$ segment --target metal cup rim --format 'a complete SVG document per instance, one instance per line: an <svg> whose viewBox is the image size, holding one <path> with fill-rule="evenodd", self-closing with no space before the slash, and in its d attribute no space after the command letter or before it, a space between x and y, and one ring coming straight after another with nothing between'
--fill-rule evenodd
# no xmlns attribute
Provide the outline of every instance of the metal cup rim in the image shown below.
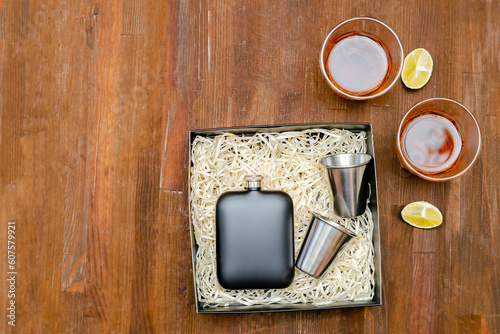
<svg viewBox="0 0 500 334"><path fill-rule="evenodd" d="M342 153L340 154L334 154L323 157L320 161L321 164L328 168L337 169L354 168L366 165L372 160L372 156L368 154L362 153ZM363 156L367 157L366 161L356 164L341 166L333 166L325 163L324 161L329 158L336 156L345 156L348 155L356 155Z"/></svg>
<svg viewBox="0 0 500 334"><path fill-rule="evenodd" d="M336 229L353 238L357 237L357 235L343 226L329 218L317 213L312 213L314 217L320 220Z"/></svg>

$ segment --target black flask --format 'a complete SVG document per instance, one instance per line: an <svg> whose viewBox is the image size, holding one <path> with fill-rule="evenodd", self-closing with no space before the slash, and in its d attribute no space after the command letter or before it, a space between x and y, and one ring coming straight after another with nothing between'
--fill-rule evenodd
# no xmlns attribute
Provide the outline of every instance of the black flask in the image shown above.
<svg viewBox="0 0 500 334"><path fill-rule="evenodd" d="M262 177L258 175L250 175L244 178L248 182L247 191L233 191L222 194L219 198L216 205L216 244L217 278L221 286L226 289L273 289L286 288L292 283L294 276L294 243L293 202L289 195L281 191L261 191L261 183Z"/></svg>

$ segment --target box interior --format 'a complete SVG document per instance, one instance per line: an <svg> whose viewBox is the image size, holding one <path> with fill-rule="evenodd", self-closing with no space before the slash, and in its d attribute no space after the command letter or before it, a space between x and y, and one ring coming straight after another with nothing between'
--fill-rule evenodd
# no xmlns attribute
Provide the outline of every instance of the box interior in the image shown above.
<svg viewBox="0 0 500 334"><path fill-rule="evenodd" d="M254 305L250 306L242 305L237 305L203 308L202 303L198 301L195 273L195 262L197 250L191 219L191 206L189 203L189 218L191 242L193 277L196 311L201 314L216 313L245 313L312 310L354 307L375 306L381 305L382 301L382 285L379 222L376 177L376 161L373 144L373 136L371 124L367 123L312 123L310 124L278 125L272 125L245 127L224 128L199 130L190 130L189 135L189 181L191 178L191 146L196 136L213 136L228 132L241 135L263 132L274 132L299 131L316 128L327 129L343 129L355 132L365 131L367 135L367 153L372 156L373 162L367 170L371 193L370 196L369 206L372 212L374 227L372 239L374 249L375 277L374 298L370 301L363 301L357 302L345 301L333 303L325 306L316 306L308 303L292 304Z"/></svg>

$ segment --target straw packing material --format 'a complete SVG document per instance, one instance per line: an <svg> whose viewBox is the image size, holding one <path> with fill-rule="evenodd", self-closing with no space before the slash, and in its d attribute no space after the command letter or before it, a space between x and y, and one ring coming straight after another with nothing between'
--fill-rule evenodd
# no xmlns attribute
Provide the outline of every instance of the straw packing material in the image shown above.
<svg viewBox="0 0 500 334"><path fill-rule="evenodd" d="M216 277L215 220L215 207L218 197L226 191L243 190L245 185L244 177L249 174L263 174L262 189L285 191L292 198L294 205L295 252L297 256L312 216L311 211L329 216L333 208L326 171L319 162L320 158L331 154L344 153L366 153L366 132L354 133L347 130L312 129L308 130L276 133L258 133L251 135L238 135L226 133L212 137L197 136L192 144L190 192L191 219L198 248L195 263L195 275L198 298L205 308L232 305L253 305L307 303L315 305L326 305L339 301L351 301L372 300L374 293L374 266L372 237L373 227L372 213L368 210L362 217L340 220L339 223L355 232L359 236L353 240L320 280L296 270L294 282L287 289L257 290L225 290L219 285Z"/></svg>

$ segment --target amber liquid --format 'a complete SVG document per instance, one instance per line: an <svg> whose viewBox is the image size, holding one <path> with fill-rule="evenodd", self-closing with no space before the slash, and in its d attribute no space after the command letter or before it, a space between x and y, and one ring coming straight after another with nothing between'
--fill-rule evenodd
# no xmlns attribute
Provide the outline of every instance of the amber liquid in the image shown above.
<svg viewBox="0 0 500 334"><path fill-rule="evenodd" d="M369 37L361 35L351 35L341 39L333 45L325 65L331 80L341 90L353 95L365 95L371 93L381 86L388 72L390 64L388 55L381 43Z"/></svg>
<svg viewBox="0 0 500 334"><path fill-rule="evenodd" d="M464 144L459 130L452 119L442 112L438 111L430 110L408 121L403 131L400 141L403 153L413 167L425 174L437 174L454 168L459 162Z"/></svg>

